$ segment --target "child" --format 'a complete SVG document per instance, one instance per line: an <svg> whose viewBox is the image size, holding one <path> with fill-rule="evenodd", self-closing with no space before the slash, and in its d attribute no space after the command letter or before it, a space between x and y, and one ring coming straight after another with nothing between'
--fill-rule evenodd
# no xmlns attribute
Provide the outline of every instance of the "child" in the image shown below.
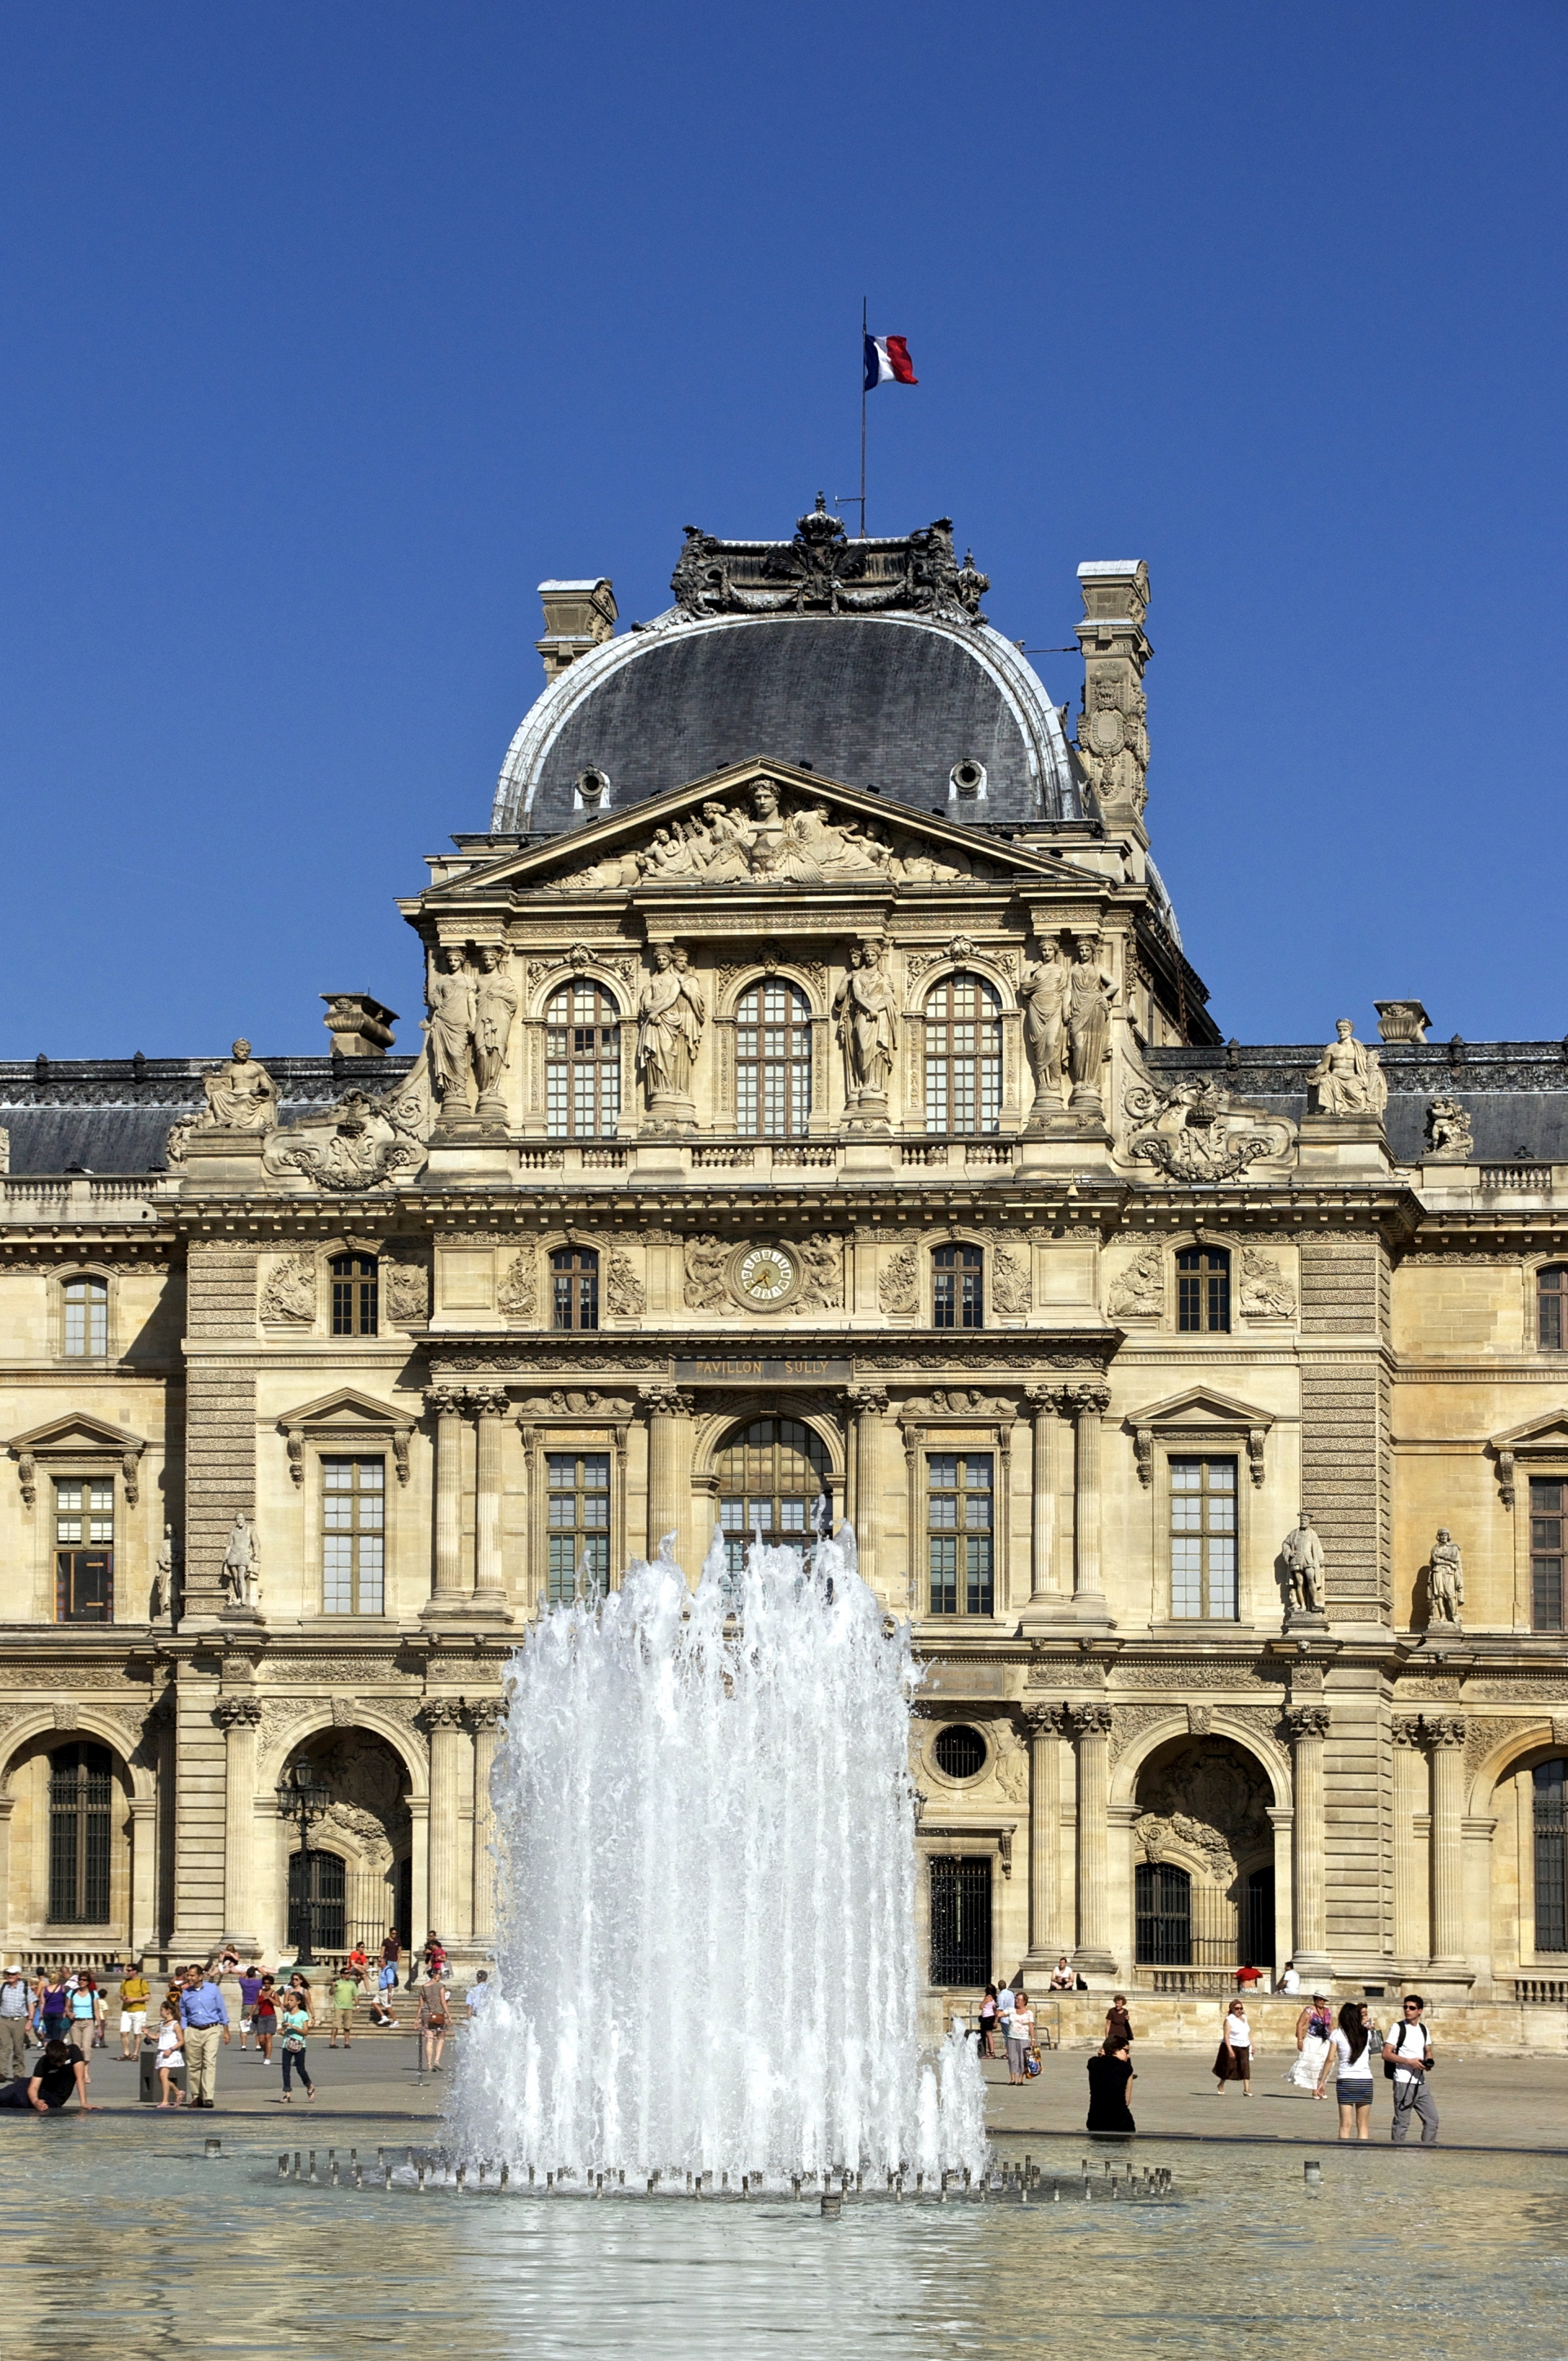
<svg viewBox="0 0 1568 2361"><path fill-rule="evenodd" d="M297 2073L308 2098L313 2100L314 2091L305 2060L306 2051L305 2034L312 2021L312 2013L302 1995L291 1991L284 1999L280 2021L283 2099L285 2103L291 2103L291 2073Z"/></svg>
<svg viewBox="0 0 1568 2361"><path fill-rule="evenodd" d="M182 2043L182 2031L177 2010L166 2000L161 2005L158 2051L158 2071L161 2095L157 2104L160 2110L185 2104L184 2095L172 2081L172 2073L185 2065Z"/></svg>

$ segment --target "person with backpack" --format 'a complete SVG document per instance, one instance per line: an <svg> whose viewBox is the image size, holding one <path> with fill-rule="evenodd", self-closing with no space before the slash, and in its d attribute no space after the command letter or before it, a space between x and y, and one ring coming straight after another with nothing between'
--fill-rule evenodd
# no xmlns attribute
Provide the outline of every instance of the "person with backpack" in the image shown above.
<svg viewBox="0 0 1568 2361"><path fill-rule="evenodd" d="M1430 2037L1423 2021L1424 2000L1413 1995L1404 1999L1402 2022L1391 2028L1382 2049L1386 2073L1394 2082L1391 2143L1405 2145L1412 2114L1419 2117L1422 2125L1420 2146L1434 2145L1439 2131L1439 2115L1427 2081L1433 2063Z"/></svg>

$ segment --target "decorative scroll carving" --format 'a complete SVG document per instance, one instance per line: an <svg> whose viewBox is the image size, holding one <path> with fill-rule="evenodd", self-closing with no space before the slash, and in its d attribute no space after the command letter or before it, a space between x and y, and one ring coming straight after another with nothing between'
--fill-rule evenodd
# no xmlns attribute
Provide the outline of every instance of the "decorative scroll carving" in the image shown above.
<svg viewBox="0 0 1568 2361"><path fill-rule="evenodd" d="M606 1291L607 1307L614 1317L630 1319L641 1316L646 1310L646 1290L626 1253L618 1246L612 1245L609 1250Z"/></svg>
<svg viewBox="0 0 1568 2361"><path fill-rule="evenodd" d="M1288 1151L1294 1133L1290 1123L1241 1101L1211 1079L1186 1080L1168 1093L1152 1083L1137 1083L1125 1093L1123 1105L1131 1126L1124 1143L1126 1155L1151 1164L1178 1179L1199 1182L1228 1180L1256 1160L1279 1159Z"/></svg>
<svg viewBox="0 0 1568 2361"><path fill-rule="evenodd" d="M951 1389L905 1400L899 1414L906 1418L1013 1420L1016 1417L1016 1404L1011 1398L987 1396L975 1389Z"/></svg>
<svg viewBox="0 0 1568 2361"><path fill-rule="evenodd" d="M729 543L690 525L671 578L675 608L671 623L730 613L909 611L963 625L983 623L979 603L990 583L967 553L961 566L955 556L951 519L943 518L901 540L850 541L840 519L828 512L821 492L814 509L798 519L794 538L788 543Z"/></svg>
<svg viewBox="0 0 1568 2361"><path fill-rule="evenodd" d="M919 1240L911 1235L905 1239L888 1261L883 1264L878 1278L878 1299L883 1312L892 1315L914 1313L918 1308L920 1274L919 1269Z"/></svg>
<svg viewBox="0 0 1568 2361"><path fill-rule="evenodd" d="M313 1252L306 1251L274 1264L262 1292L259 1310L262 1322L308 1323L315 1321L317 1303L316 1259Z"/></svg>
<svg viewBox="0 0 1568 2361"><path fill-rule="evenodd" d="M618 1420L630 1416L635 1404L627 1399L602 1394L596 1390L556 1390L544 1398L542 1407L555 1417L592 1418L598 1421ZM519 1415L519 1424L525 1424L538 1414L541 1404L524 1405Z"/></svg>
<svg viewBox="0 0 1568 2361"><path fill-rule="evenodd" d="M271 1171L298 1170L324 1189L356 1192L389 1185L403 1173L411 1173L427 1161L427 1149L421 1133L422 1094L407 1090L406 1082L375 1098L357 1089L346 1092L331 1111L332 1131L323 1137L302 1125L277 1135L269 1146L265 1165Z"/></svg>
<svg viewBox="0 0 1568 2361"><path fill-rule="evenodd" d="M1277 1262L1260 1248L1249 1244L1242 1246L1239 1274L1239 1307L1244 1316L1293 1316L1296 1310L1296 1295Z"/></svg>
<svg viewBox="0 0 1568 2361"><path fill-rule="evenodd" d="M536 1312L537 1263L534 1246L530 1243L521 1247L501 1275L497 1295L498 1308L506 1318L532 1321Z"/></svg>

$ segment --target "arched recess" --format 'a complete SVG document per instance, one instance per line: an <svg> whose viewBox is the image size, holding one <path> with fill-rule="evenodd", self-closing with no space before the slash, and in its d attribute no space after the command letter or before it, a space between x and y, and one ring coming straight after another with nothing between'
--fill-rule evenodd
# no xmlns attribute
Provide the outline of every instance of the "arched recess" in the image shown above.
<svg viewBox="0 0 1568 2361"><path fill-rule="evenodd" d="M340 1721L328 1704L303 1705L298 1719L266 1733L258 1753L257 1782L258 1795L270 1795L288 1760L311 1738L324 1731L340 1732L348 1729L363 1729L384 1740L399 1758L408 1776L410 1799L428 1799L428 1760L425 1750L405 1723L357 1697L352 1701L350 1720Z"/></svg>
<svg viewBox="0 0 1568 2361"><path fill-rule="evenodd" d="M575 958L568 966L554 968L539 981L531 994L527 1012L528 1020L543 1024L548 1006L558 992L576 983L597 984L615 1006L623 1027L630 1020L631 1008L636 997L635 989L626 977L595 956Z"/></svg>
<svg viewBox="0 0 1568 2361"><path fill-rule="evenodd" d="M0 1777L0 1902L7 1944L66 1949L82 1938L112 1936L115 1944L146 1945L154 1939L157 1840L157 1782L143 1735L134 1738L115 1716L72 1700L65 1724L53 1708L29 1710L5 1731ZM93 1926L50 1919L50 1758L61 1749L84 1742L105 1749L119 1796L110 1804L110 1905L107 1919Z"/></svg>
<svg viewBox="0 0 1568 2361"><path fill-rule="evenodd" d="M905 1016L922 1017L928 994L956 974L973 973L980 975L997 994L1003 1017L1019 1014L1015 980L995 955L978 950L961 958L945 954L907 982Z"/></svg>
<svg viewBox="0 0 1568 2361"><path fill-rule="evenodd" d="M824 1480L835 1525L842 1516L846 1494L847 1451L844 1432L830 1415L773 1397L757 1394L738 1396L718 1412L702 1418L693 1437L692 1492L708 1502L706 1530L700 1534L704 1554L719 1521L723 1454L754 1422L764 1420L791 1421L807 1429L825 1453Z"/></svg>
<svg viewBox="0 0 1568 2361"><path fill-rule="evenodd" d="M714 1014L719 1021L733 1021L744 996L759 985L778 982L786 983L802 995L813 1020L825 1016L823 987L820 979L814 981L804 968L784 961L771 966L758 961L737 971L719 994Z"/></svg>
<svg viewBox="0 0 1568 2361"><path fill-rule="evenodd" d="M1218 1705L1209 1708L1207 1725L1201 1730L1193 1729L1188 1708L1173 1707L1167 1715L1135 1736L1117 1761L1110 1780L1110 1801L1113 1806L1135 1804L1140 1774L1152 1755L1177 1739L1210 1737L1226 1739L1256 1759L1269 1782L1273 1806L1289 1810L1293 1798L1290 1760L1287 1748L1277 1740Z"/></svg>
<svg viewBox="0 0 1568 2361"><path fill-rule="evenodd" d="M428 1834L428 1788L422 1765L405 1729L356 1701L343 1719L313 1711L278 1735L257 1775L256 1815L267 1835L258 1850L257 1914L265 1942L291 1943L297 1937L299 1824L280 1813L274 1787L303 1754L311 1761L313 1783L328 1794L327 1810L310 1826L309 1849L313 1856L331 1856L337 1865L323 1886L321 1871L312 1871L313 1940L318 1949L334 1950L356 1939L369 1945L396 1924L411 1938L409 1899L425 1885ZM448 1846L459 1842L456 1828L445 1832ZM324 1905L330 1925L319 1914Z"/></svg>
<svg viewBox="0 0 1568 2361"><path fill-rule="evenodd" d="M1188 1712L1174 1710L1140 1734L1117 1763L1111 1781L1110 1818L1123 1855L1113 1866L1113 1898L1124 1914L1119 1932L1123 1956L1135 1964L1213 1974L1249 1959L1265 1967L1285 1956L1289 1947L1291 1915L1290 1841L1292 1818L1289 1763L1282 1746L1235 1714L1213 1707ZM1190 1948L1184 1959L1140 1949L1136 1872L1140 1862L1179 1867L1190 1880Z"/></svg>
<svg viewBox="0 0 1568 2361"><path fill-rule="evenodd" d="M1568 1761L1568 1730L1555 1735L1552 1720L1544 1718L1537 1725L1513 1729L1479 1761L1470 1780L1465 1817L1467 1833L1486 1842L1488 1856L1489 1948L1495 1974L1504 1977L1534 1968L1559 1979L1568 1974L1568 1927L1563 1928L1564 1947L1542 1946L1538 1940L1534 1771L1547 1761Z"/></svg>

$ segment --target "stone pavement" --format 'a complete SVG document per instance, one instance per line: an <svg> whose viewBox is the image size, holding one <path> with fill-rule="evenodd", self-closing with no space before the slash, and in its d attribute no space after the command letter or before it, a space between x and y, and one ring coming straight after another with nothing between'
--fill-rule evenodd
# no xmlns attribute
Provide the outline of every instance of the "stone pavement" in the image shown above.
<svg viewBox="0 0 1568 2361"><path fill-rule="evenodd" d="M311 2037L306 2056L318 2097L310 2103L296 2090L291 2104L283 2105L280 2051L276 2043L269 2069L253 2046L241 2052L237 2037L219 2055L216 2101L212 2113L163 2114L137 2102L137 2064L119 2062L117 2042L92 2054L89 2097L95 2106L163 2124L174 2121L209 2122L215 2130L224 2113L291 2119L305 2116L356 2116L421 2121L439 2114L450 2080L446 2070L429 2077L420 2074L418 2039L413 2034L380 2034L356 2038L349 2048L330 2049L325 2033ZM449 2069L455 2055L454 2038L449 2037L442 2064Z"/></svg>
<svg viewBox="0 0 1568 2361"><path fill-rule="evenodd" d="M1257 2058L1250 2102L1234 2084L1218 2096L1207 2057L1192 2051L1147 2050L1135 2042L1133 2059L1136 2078L1129 2100L1140 2134L1299 2142L1318 2147L1337 2141L1338 2115L1332 2091L1321 2103L1283 2086L1294 2048L1267 2050ZM1437 2063L1432 2081L1443 2144L1568 2152L1568 2058L1445 2056L1434 2043ZM1041 2075L1025 2088L1011 2087L1001 2061L986 2062L992 2133L1059 2134L1082 2132L1088 2102L1087 2046L1044 2053ZM1382 2079L1380 2063L1374 2082L1372 2140L1388 2143L1393 2086Z"/></svg>

